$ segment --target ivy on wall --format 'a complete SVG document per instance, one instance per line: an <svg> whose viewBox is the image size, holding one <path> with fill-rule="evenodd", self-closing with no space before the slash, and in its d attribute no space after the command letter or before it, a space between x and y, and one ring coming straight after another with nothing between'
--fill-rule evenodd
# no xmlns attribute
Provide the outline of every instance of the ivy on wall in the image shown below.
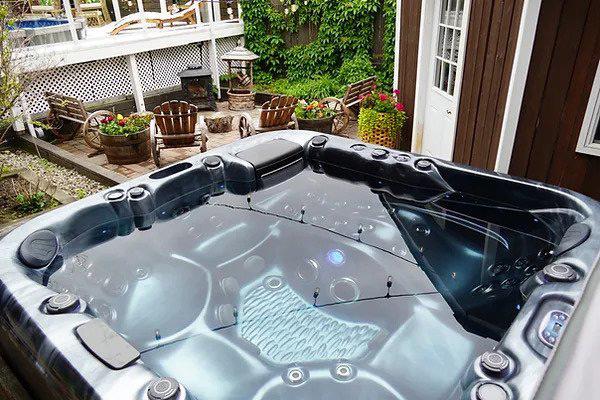
<svg viewBox="0 0 600 400"><path fill-rule="evenodd" d="M257 65L260 80L281 77L286 77L292 82L316 76L337 76L344 61L359 59L355 64L361 66L372 53L375 16L379 13L384 13L384 52L379 75L382 84L390 85L393 76L395 13L396 0L274 0L274 4L269 0L240 0L245 27L246 46L260 56ZM307 22L319 27L315 38L310 44L287 47L283 35L297 33Z"/></svg>

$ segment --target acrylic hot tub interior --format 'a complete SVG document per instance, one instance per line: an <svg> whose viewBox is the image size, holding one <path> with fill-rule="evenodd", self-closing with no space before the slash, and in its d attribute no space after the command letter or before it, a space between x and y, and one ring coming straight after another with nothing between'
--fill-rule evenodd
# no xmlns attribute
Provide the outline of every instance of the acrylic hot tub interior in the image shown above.
<svg viewBox="0 0 600 400"><path fill-rule="evenodd" d="M383 182L378 190L360 182L360 173L331 167L323 174L308 168L279 184L241 196L224 189L222 195L203 195L201 191L189 193L157 210L157 221L148 228L117 237L120 221L109 221L63 245L64 262L55 262L54 269L43 272L29 271L30 277L57 291L72 291L88 303L90 312L106 321L142 353L141 361L158 375L175 377L197 399L351 398L356 399L458 399L462 395L461 378L477 356L493 348L515 318L524 300L518 286L549 261L553 247L560 241L559 220L549 213L538 214L457 192L447 193ZM201 198L200 205L190 206L186 198Z"/></svg>

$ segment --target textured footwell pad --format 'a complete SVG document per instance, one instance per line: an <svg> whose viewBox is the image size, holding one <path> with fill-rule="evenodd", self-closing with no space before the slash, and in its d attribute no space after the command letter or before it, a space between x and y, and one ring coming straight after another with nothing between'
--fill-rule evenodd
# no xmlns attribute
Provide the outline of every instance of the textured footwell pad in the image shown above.
<svg viewBox="0 0 600 400"><path fill-rule="evenodd" d="M296 362L303 362L358 358L368 353L368 344L380 333L380 328L371 324L348 322L327 314L319 309L306 302L278 277L269 277L262 283L247 291L243 299L238 326L240 336L254 345L260 350L260 356L272 363L285 364Z"/></svg>

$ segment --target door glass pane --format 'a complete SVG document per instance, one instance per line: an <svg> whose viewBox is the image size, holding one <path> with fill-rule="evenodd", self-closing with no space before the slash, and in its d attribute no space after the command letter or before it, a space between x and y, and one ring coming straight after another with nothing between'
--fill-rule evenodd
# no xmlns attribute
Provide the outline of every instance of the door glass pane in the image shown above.
<svg viewBox="0 0 600 400"><path fill-rule="evenodd" d="M448 86L448 92L450 95L454 95L454 91L456 74L456 66L454 65L452 65L450 71L449 81Z"/></svg>
<svg viewBox="0 0 600 400"><path fill-rule="evenodd" d="M464 5L464 0L442 0L440 8L440 14L437 32L437 41L435 63L435 72L433 76L433 85L443 91L452 96L454 93L461 38L462 20L462 16Z"/></svg>

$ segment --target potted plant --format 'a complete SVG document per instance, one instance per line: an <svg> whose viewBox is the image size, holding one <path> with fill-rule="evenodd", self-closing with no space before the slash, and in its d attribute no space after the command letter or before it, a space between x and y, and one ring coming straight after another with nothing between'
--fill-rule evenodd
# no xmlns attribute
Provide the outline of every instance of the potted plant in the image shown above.
<svg viewBox="0 0 600 400"><path fill-rule="evenodd" d="M298 121L298 125L299 129L309 130L328 134L332 134L332 126L335 115L335 111L321 102L315 101L308 103L304 100L301 100L296 107L295 114Z"/></svg>
<svg viewBox="0 0 600 400"><path fill-rule="evenodd" d="M152 113L132 114L128 117L124 117L120 114L114 116L111 112L107 116L100 120L99 131L101 144L109 162L113 164L128 164L137 163L148 159L151 154L150 136L149 129L150 122L153 117Z"/></svg>
<svg viewBox="0 0 600 400"><path fill-rule="evenodd" d="M385 92L377 90L361 99L359 116L358 121L358 136L362 141L375 144L386 147L393 148L395 147L405 121L407 117L402 103L397 101L397 97L399 93L396 89L393 95Z"/></svg>

